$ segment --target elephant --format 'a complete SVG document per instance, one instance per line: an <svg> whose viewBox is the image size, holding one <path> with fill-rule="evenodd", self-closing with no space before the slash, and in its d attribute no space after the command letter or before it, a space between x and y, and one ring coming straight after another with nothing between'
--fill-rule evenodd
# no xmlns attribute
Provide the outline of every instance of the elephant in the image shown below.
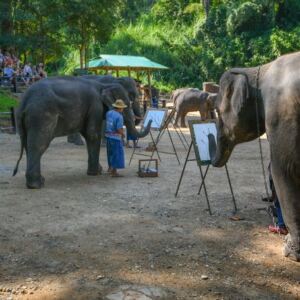
<svg viewBox="0 0 300 300"><path fill-rule="evenodd" d="M110 75L84 75L82 78L95 80L103 84L108 84L117 83L123 86L126 91L131 102L131 105L134 115L138 117L140 117L136 119L135 125L137 125L140 123L140 119L142 115L140 108L139 99L139 94L136 81L133 78L129 77L114 77Z"/></svg>
<svg viewBox="0 0 300 300"><path fill-rule="evenodd" d="M220 79L220 90L217 101L219 116L217 123L218 131L216 141L213 137L208 139L212 165L216 167L223 167L228 160L236 144L253 140L266 132L269 141L272 175L282 210L284 219L289 232L284 245L284 256L300 262L300 71L300 52L282 56L271 62L260 67L246 68L234 68L225 72Z"/></svg>
<svg viewBox="0 0 300 300"><path fill-rule="evenodd" d="M180 88L175 90L174 90L171 95L170 98L170 100L169 101L175 105L177 97L184 91L190 89L188 90L193 90L193 88ZM197 90L199 89L194 89Z"/></svg>
<svg viewBox="0 0 300 300"><path fill-rule="evenodd" d="M139 94L137 89L137 85L134 79L129 77L121 77L117 78L110 75L84 75L79 78L89 79L90 80L95 80L102 84L112 84L117 83L122 85L126 91L129 98L131 102L131 107L135 116L139 117L135 119L135 125L139 125L142 115L140 108L139 101ZM81 137L80 133L75 133L73 134L68 136L68 142L77 145L84 145L84 143ZM104 127L103 130L105 129Z"/></svg>
<svg viewBox="0 0 300 300"><path fill-rule="evenodd" d="M213 104L212 100L214 99L212 96L208 102L209 93L205 92L195 89L188 88L180 92L175 99L176 117L174 126L178 126L179 119L181 119L181 127L186 127L185 121L185 117L189 112L198 111L200 112L201 118L203 121L210 117L209 113L213 110Z"/></svg>
<svg viewBox="0 0 300 300"><path fill-rule="evenodd" d="M94 80L89 80L77 77L53 77L39 81L31 86L25 93L23 97L19 108L17 112L17 120L21 143L21 152L13 174L16 175L18 168L24 149L25 149L27 157L26 184L28 188L41 188L44 184L44 178L41 174L40 160L52 140L56 137L68 135L78 132L80 132L85 139L87 145L88 155L88 175L97 175L101 173L101 167L99 163L99 158L101 138L101 131L102 121L107 110L109 110L116 99L121 99L126 103L127 107L124 111L124 122L128 132L133 136L142 137L146 136L150 130L151 122L140 132L136 130L132 116L130 107L131 103L124 88L119 84L104 85Z"/></svg>

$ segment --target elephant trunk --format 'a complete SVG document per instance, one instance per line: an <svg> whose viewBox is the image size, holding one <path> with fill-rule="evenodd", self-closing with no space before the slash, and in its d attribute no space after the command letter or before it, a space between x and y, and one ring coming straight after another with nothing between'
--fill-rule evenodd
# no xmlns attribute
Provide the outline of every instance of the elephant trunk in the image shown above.
<svg viewBox="0 0 300 300"><path fill-rule="evenodd" d="M152 120L149 121L147 125L143 130L139 131L135 128L134 121L132 119L128 120L125 119L125 124L127 129L127 133L131 135L132 136L139 138L142 138L148 135L150 131Z"/></svg>
<svg viewBox="0 0 300 300"><path fill-rule="evenodd" d="M230 156L233 149L233 145L229 142L225 135L218 131L217 140L217 144L214 135L210 134L208 135L209 147L209 151L211 159L211 162L214 167L223 167L227 162Z"/></svg>
<svg viewBox="0 0 300 300"><path fill-rule="evenodd" d="M139 103L138 101L134 101L132 105L132 109L135 116L139 118L136 118L135 123L135 125L138 125L140 123L142 116L142 115Z"/></svg>

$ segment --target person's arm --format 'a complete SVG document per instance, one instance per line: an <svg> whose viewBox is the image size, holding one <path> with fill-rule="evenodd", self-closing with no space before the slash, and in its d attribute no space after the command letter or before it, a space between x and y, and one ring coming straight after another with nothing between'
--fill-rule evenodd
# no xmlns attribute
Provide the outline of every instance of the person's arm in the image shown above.
<svg viewBox="0 0 300 300"><path fill-rule="evenodd" d="M118 118L116 123L117 133L120 134L123 139L125 136L123 128L123 122L124 124L123 118L120 114L120 117Z"/></svg>
<svg viewBox="0 0 300 300"><path fill-rule="evenodd" d="M120 134L123 139L125 137L124 130L123 128L119 128L121 129L117 129L118 134Z"/></svg>

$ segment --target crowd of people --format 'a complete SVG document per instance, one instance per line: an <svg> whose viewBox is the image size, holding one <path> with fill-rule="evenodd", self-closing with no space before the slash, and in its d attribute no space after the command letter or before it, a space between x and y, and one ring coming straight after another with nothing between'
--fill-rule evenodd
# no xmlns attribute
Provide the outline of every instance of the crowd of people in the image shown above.
<svg viewBox="0 0 300 300"><path fill-rule="evenodd" d="M0 47L0 83L1 85L5 83L12 84L16 84L17 81L24 83L27 86L34 82L47 77L47 74L43 63L39 63L38 65L34 65L32 66L30 62L25 62L23 65L18 57L8 51L3 51Z"/></svg>

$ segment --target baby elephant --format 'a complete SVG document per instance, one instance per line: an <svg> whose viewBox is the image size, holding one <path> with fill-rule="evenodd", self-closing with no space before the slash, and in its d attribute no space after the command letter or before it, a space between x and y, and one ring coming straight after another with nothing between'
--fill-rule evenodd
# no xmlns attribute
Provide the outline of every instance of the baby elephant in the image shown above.
<svg viewBox="0 0 300 300"><path fill-rule="evenodd" d="M211 113L214 109L214 105L217 94L213 94L196 89L186 88L188 89L182 89L174 100L174 104L177 113L175 121L175 126L178 126L179 117L181 120L181 127L186 127L185 122L185 117L189 112L200 111L201 119L204 120L212 118Z"/></svg>

